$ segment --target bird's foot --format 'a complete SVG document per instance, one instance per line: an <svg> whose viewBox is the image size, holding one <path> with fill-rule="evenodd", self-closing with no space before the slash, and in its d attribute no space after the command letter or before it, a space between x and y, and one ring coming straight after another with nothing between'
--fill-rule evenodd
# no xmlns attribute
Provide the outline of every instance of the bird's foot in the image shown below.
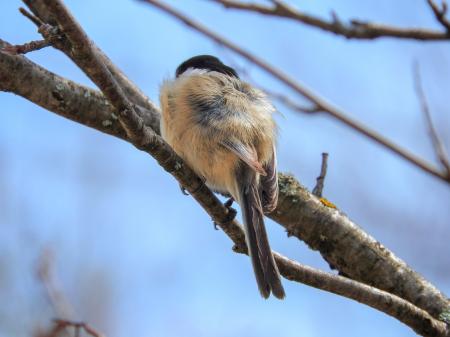
<svg viewBox="0 0 450 337"><path fill-rule="evenodd" d="M227 209L227 214L224 220L221 220L219 224L217 221L213 221L215 231L216 230L218 230L218 226L222 225L221 224L225 225L231 222L235 219L237 212L231 205L233 204L234 200L231 196L224 204L224 205Z"/></svg>
<svg viewBox="0 0 450 337"><path fill-rule="evenodd" d="M189 194L186 189L187 188L185 188L180 184L179 186L181 191L183 195L188 196Z"/></svg>
<svg viewBox="0 0 450 337"><path fill-rule="evenodd" d="M232 198L231 196L224 204L225 207L229 209L231 208L232 209L231 205L232 207L234 200L233 196ZM233 210L235 211L234 208Z"/></svg>

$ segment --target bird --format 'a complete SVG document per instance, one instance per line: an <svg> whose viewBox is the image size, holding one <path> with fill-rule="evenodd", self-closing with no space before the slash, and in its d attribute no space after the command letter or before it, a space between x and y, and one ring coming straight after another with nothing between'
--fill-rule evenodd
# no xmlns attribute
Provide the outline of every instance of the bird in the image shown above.
<svg viewBox="0 0 450 337"><path fill-rule="evenodd" d="M210 55L199 55L190 58L180 64L175 71L175 77L164 80L160 87L161 120L160 124L162 137L185 162L205 181L206 185L214 191L229 196L240 205L242 214L247 245L259 291L263 298L268 298L271 293L277 298L283 299L285 295L279 272L271 250L264 222L264 214L272 212L276 207L278 199L277 161L276 152L277 126L273 118L275 109L265 93L240 79L235 69L226 65L218 58Z"/></svg>

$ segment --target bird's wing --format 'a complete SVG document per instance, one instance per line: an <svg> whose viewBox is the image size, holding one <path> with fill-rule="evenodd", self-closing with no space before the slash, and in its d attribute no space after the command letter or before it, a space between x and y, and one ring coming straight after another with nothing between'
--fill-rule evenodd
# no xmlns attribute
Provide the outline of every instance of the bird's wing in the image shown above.
<svg viewBox="0 0 450 337"><path fill-rule="evenodd" d="M276 156L276 151L274 147L273 149L272 156L270 161L262 168L266 171L266 175L261 177L262 202L264 213L270 213L277 207L279 189L278 188L277 165Z"/></svg>
<svg viewBox="0 0 450 337"><path fill-rule="evenodd" d="M244 144L236 139L231 138L224 140L221 143L224 147L231 151L235 154L245 163L252 169L257 172L263 176L265 176L266 172L259 161L258 162L258 157L255 149L252 147Z"/></svg>

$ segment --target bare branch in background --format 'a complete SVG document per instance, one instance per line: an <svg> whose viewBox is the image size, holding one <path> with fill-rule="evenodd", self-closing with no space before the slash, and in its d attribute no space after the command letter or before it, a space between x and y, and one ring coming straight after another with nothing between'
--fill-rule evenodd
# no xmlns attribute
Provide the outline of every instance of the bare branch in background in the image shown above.
<svg viewBox="0 0 450 337"><path fill-rule="evenodd" d="M39 259L37 269L37 275L45 290L47 296L56 316L62 319L69 319L74 317L74 311L72 307L64 294L64 293L58 279L54 276L54 257L52 251L49 249L44 249Z"/></svg>
<svg viewBox="0 0 450 337"><path fill-rule="evenodd" d="M306 113L308 114L321 112L320 108L315 105L305 106L300 105L289 97L281 93L275 92L265 88L261 88L268 96L284 105L290 109L301 113Z"/></svg>
<svg viewBox="0 0 450 337"><path fill-rule="evenodd" d="M312 27L318 28L322 30L342 36L348 39L374 39L383 37L387 37L403 39L411 39L425 41L450 40L450 35L448 31L449 27L444 24L446 31L442 32L425 28L406 28L352 19L348 23L342 22L334 12L332 14L332 20L328 21L300 11L280 0L272 1L274 6L269 6L256 3L251 3L233 0L209 0L222 5L227 8L253 12L269 16L280 17L297 21ZM445 12L441 16L441 11L437 8L436 16L439 21L448 23L444 16ZM430 3L434 3L430 0L426 0Z"/></svg>
<svg viewBox="0 0 450 337"><path fill-rule="evenodd" d="M317 177L316 182L317 180L316 185L312 191L313 194L321 199L322 195L324 186L325 176L326 178L327 169L328 153L322 153L322 161L320 175Z"/></svg>
<svg viewBox="0 0 450 337"><path fill-rule="evenodd" d="M419 64L415 62L413 72L414 70L414 82L417 96L421 105L421 108L425 118L432 143L437 157L446 172L447 176L450 177L450 162L447 151L444 144L440 138L432 120L431 114L427 100L422 86L422 82L420 72Z"/></svg>
<svg viewBox="0 0 450 337"><path fill-rule="evenodd" d="M447 31L447 35L449 35L450 31L450 22L446 16L448 7L447 6L446 0L442 0L442 3L441 8L433 1L435 0L427 0L427 2L431 8L436 18Z"/></svg>
<svg viewBox="0 0 450 337"><path fill-rule="evenodd" d="M221 36L213 32L204 26L164 3L156 0L140 0L150 4L162 10L168 14L176 18L185 24L216 42L235 52L275 78L294 91L303 98L309 101L313 107L317 107L318 111L325 113L331 116L372 140L426 172L450 184L450 177L422 159L397 145L378 133L359 122L350 118L338 108L332 105L304 85L294 80L278 69Z"/></svg>
<svg viewBox="0 0 450 337"><path fill-rule="evenodd" d="M42 254L39 259L37 269L37 275L45 289L51 305L55 313L58 318L54 320L54 326L48 331L42 331L37 335L40 337L58 337L64 333L68 333L68 328L74 328L74 336L79 336L80 330L84 330L88 335L95 337L105 337L88 324L84 322L75 322L70 320L75 317L75 313L70 303L67 299L63 291L59 281L55 275L54 266L54 256L52 251L48 248L42 251Z"/></svg>
<svg viewBox="0 0 450 337"><path fill-rule="evenodd" d="M50 332L46 335L41 337L59 337L61 333L66 332L70 327L74 330L73 336L78 337L80 336L80 330L84 330L87 335L95 337L105 337L104 335L86 323L82 322L76 322L68 320L56 319L54 322L54 326Z"/></svg>

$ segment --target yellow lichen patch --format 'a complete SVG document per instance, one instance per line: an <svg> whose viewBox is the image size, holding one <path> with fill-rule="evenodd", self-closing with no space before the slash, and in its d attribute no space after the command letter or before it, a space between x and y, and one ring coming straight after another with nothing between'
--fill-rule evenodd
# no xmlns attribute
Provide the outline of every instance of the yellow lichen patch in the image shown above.
<svg viewBox="0 0 450 337"><path fill-rule="evenodd" d="M337 207L331 202L325 198L323 198L323 197L319 199L322 204L330 208L337 209Z"/></svg>

